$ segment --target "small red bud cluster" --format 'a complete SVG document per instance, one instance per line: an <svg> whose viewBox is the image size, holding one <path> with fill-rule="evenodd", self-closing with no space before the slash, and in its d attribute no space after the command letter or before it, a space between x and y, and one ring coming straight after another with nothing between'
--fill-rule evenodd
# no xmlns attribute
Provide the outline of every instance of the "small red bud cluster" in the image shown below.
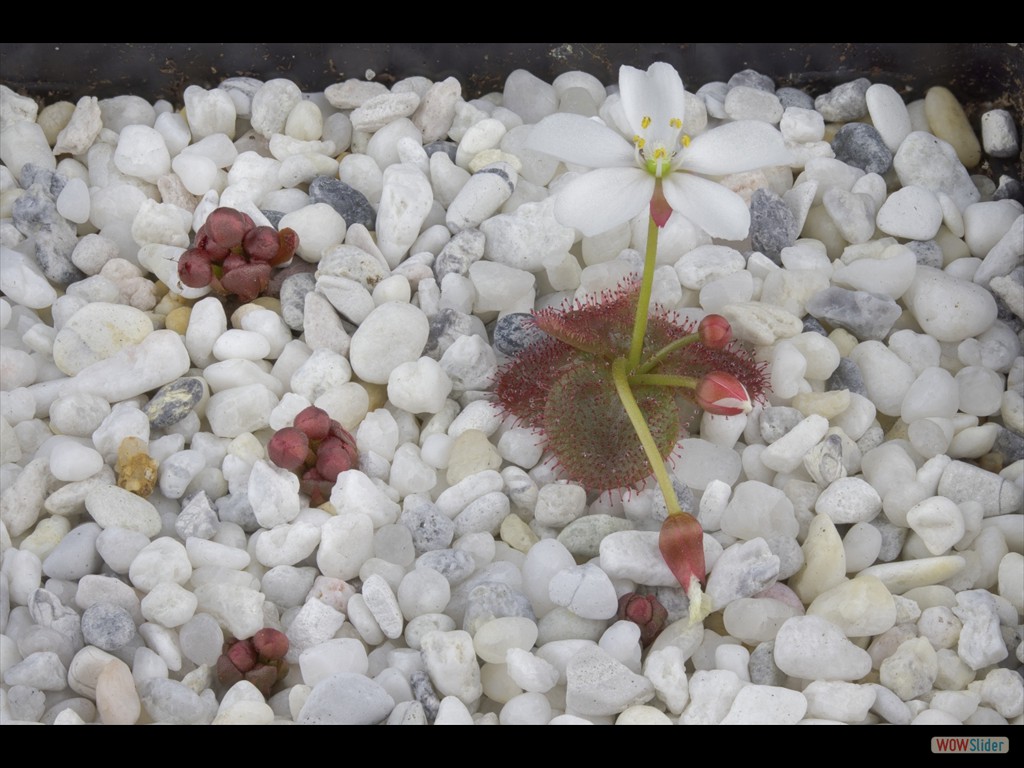
<svg viewBox="0 0 1024 768"><path fill-rule="evenodd" d="M223 295L236 294L241 302L250 302L264 292L269 284L273 267L283 264L291 259L299 244L298 235L290 227L279 231L269 226L257 226L246 213L228 207L220 207L211 212L203 226L197 231L194 245L182 254L178 262L178 276L185 286L196 288L212 285L215 291Z"/></svg>
<svg viewBox="0 0 1024 768"><path fill-rule="evenodd" d="M289 641L285 634L273 628L262 628L252 638L240 640L230 639L225 643L222 655L218 658L216 669L218 680L224 687L229 687L242 680L250 681L265 697L269 697L272 687L287 674L289 664L284 660L289 648Z"/></svg>
<svg viewBox="0 0 1024 768"><path fill-rule="evenodd" d="M279 429L269 441L267 447L269 458L277 466L297 473L300 478L300 489L310 496L312 506L318 506L327 500L339 474L358 465L358 452L354 437L323 410L310 405L296 416L292 426Z"/></svg>

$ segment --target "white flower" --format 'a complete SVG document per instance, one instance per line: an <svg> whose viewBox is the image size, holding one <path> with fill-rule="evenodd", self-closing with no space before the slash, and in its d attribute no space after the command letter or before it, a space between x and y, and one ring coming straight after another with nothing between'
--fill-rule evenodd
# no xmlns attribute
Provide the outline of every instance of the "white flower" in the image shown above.
<svg viewBox="0 0 1024 768"><path fill-rule="evenodd" d="M574 114L558 113L545 118L533 128L527 146L565 161L594 169L567 183L555 199L555 215L562 224L577 228L585 235L596 235L629 220L650 205L659 187L670 209L686 217L714 237L735 241L746 237L750 222L747 204L734 192L695 173L718 176L773 165L788 164L792 159L778 130L760 121L740 121L724 124L692 139L681 133L685 90L673 66L662 62L652 64L646 72L627 66L621 67L619 82L622 109L633 133L632 142L601 122Z"/></svg>

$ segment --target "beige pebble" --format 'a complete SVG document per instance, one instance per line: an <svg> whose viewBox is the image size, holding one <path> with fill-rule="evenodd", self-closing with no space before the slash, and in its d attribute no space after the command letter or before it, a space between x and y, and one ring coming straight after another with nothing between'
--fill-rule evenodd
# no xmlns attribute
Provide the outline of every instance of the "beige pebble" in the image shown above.
<svg viewBox="0 0 1024 768"><path fill-rule="evenodd" d="M131 725L137 721L141 713L141 703L136 690L132 672L124 662L115 658L102 669L96 681L96 705L101 722L110 725Z"/></svg>
<svg viewBox="0 0 1024 768"><path fill-rule="evenodd" d="M496 448L481 430L469 429L459 435L454 442L447 470L447 480L449 485L453 485L472 474L489 469L496 469L501 466L502 460Z"/></svg>
<svg viewBox="0 0 1024 768"><path fill-rule="evenodd" d="M879 635L893 627L896 622L896 605L892 595L880 580L871 576L858 576L819 595L807 609L807 615L819 615L839 627L849 637L862 637Z"/></svg>
<svg viewBox="0 0 1024 768"><path fill-rule="evenodd" d="M526 553L540 539L517 514L509 514L503 520L500 527L500 539L514 549Z"/></svg>
<svg viewBox="0 0 1024 768"><path fill-rule="evenodd" d="M940 583L960 572L966 565L965 558L955 555L923 558L911 561L876 564L862 571L860 575L871 575L877 577L894 594L902 594L912 588Z"/></svg>
<svg viewBox="0 0 1024 768"><path fill-rule="evenodd" d="M191 307L187 306L183 306L173 310L165 317L165 328L185 336L191 314Z"/></svg>
<svg viewBox="0 0 1024 768"><path fill-rule="evenodd" d="M827 515L819 514L811 521L809 531L802 547L805 559L805 563L802 569L790 579L789 585L805 604L812 602L816 597L846 580L845 550L840 536L833 522Z"/></svg>
<svg viewBox="0 0 1024 768"><path fill-rule="evenodd" d="M798 409L806 416L816 414L830 420L842 413L850 406L850 394L848 389L825 392L807 392L799 393L792 399L792 406Z"/></svg>
<svg viewBox="0 0 1024 768"><path fill-rule="evenodd" d="M974 168L981 161L981 146L962 107L954 94L945 87L937 86L929 89L925 98L925 112L931 132L939 138L949 143L954 149L960 162L968 169Z"/></svg>

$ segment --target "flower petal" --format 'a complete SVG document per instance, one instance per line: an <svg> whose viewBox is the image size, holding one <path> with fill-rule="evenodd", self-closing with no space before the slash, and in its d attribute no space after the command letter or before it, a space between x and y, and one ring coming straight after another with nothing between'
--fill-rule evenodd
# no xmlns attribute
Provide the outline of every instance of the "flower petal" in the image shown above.
<svg viewBox="0 0 1024 768"><path fill-rule="evenodd" d="M555 216L562 225L574 227L587 236L595 235L613 228L631 219L649 205L654 190L655 178L636 166L623 168L604 168L588 172L569 182L559 191L555 203Z"/></svg>
<svg viewBox="0 0 1024 768"><path fill-rule="evenodd" d="M680 129L669 126L669 121L673 118L683 119L685 98L683 85L677 70L670 64L663 62L654 62L646 72L627 66L620 67L619 84L623 108L632 131L640 133L643 117L651 117L651 123L646 134L651 141L660 141L672 149Z"/></svg>
<svg viewBox="0 0 1024 768"><path fill-rule="evenodd" d="M546 117L533 128L525 143L528 148L548 154L567 162L597 168L628 166L636 167L634 147L615 131L598 121L574 114L558 113Z"/></svg>
<svg viewBox="0 0 1024 768"><path fill-rule="evenodd" d="M721 175L740 172L768 166L787 165L792 161L791 153L786 148L781 133L769 124L760 121L746 120L724 124L694 138L688 147L682 150L682 169L692 172L711 175Z"/></svg>
<svg viewBox="0 0 1024 768"><path fill-rule="evenodd" d="M741 197L718 183L682 172L674 172L663 180L663 190L668 201L674 210L692 221L713 237L728 240L740 240L746 237L749 229L750 219L749 209Z"/></svg>

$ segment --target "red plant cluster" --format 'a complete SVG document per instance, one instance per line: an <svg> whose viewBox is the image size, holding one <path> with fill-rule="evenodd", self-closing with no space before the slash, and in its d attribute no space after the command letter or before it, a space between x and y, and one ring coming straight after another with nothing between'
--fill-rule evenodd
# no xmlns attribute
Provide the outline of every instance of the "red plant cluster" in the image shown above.
<svg viewBox="0 0 1024 768"><path fill-rule="evenodd" d="M265 697L269 697L272 687L287 674L289 664L284 660L289 648L288 637L278 630L271 628L262 628L252 638L240 640L230 639L225 643L222 654L218 659L216 666L218 680L224 687L229 687L244 679L252 683Z"/></svg>
<svg viewBox="0 0 1024 768"><path fill-rule="evenodd" d="M283 264L291 259L299 244L297 232L289 228L279 231L269 226L257 226L247 214L229 207L220 207L211 212L206 221L197 232L194 245L182 254L178 262L178 276L184 285L195 288L211 285L218 294L225 295L235 294L243 302L251 301L264 292L269 284L273 267Z"/></svg>
<svg viewBox="0 0 1024 768"><path fill-rule="evenodd" d="M327 500L339 474L358 465L358 452L354 437L323 410L310 405L296 416L291 427L285 427L274 433L267 446L269 459L277 466L297 473L300 478L300 489L310 496L312 506L318 506Z"/></svg>

